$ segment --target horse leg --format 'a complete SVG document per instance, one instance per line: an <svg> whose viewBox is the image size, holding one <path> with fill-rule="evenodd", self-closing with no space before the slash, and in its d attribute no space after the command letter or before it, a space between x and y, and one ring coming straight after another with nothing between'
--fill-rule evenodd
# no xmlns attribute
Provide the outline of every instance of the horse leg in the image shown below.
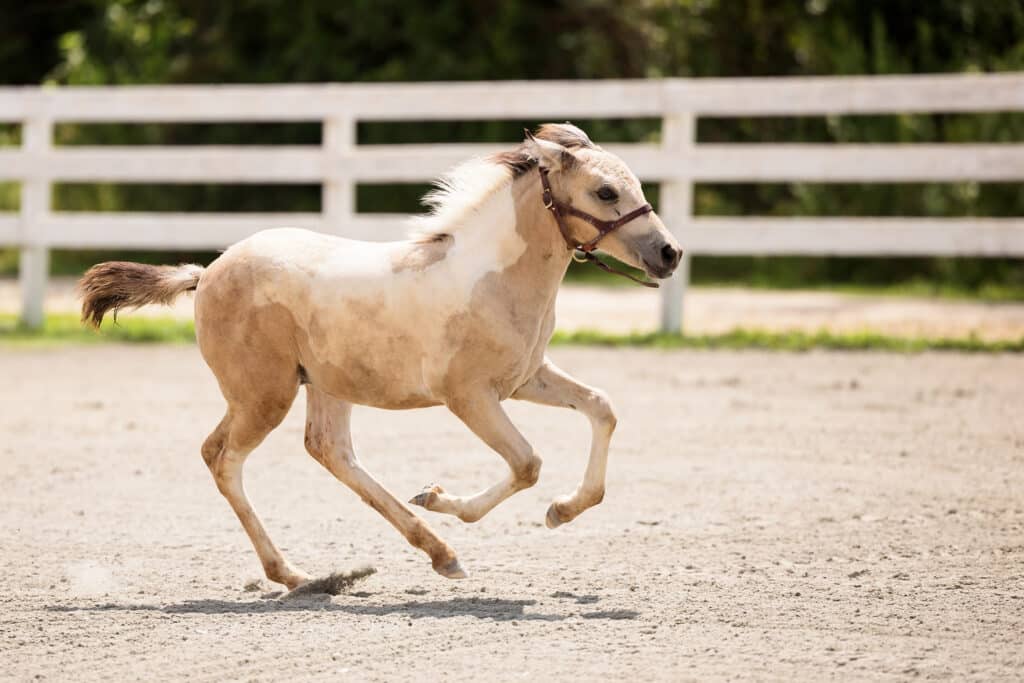
<svg viewBox="0 0 1024 683"><path fill-rule="evenodd" d="M534 485L538 479L542 461L531 446L512 423L501 406L497 396L487 390L463 395L449 402L448 407L458 417L480 438L506 460L510 471L504 480L473 496L456 496L448 494L438 486L428 487L409 501L430 510L454 515L466 522L475 522L504 500L519 491Z"/></svg>
<svg viewBox="0 0 1024 683"><path fill-rule="evenodd" d="M572 520L586 509L600 503L604 496L607 459L610 440L616 424L616 418L609 400L604 392L580 383L546 359L544 363L533 376L513 394L514 398L542 404L581 410L591 421L592 435L590 454L583 481L571 495L559 497L549 507L546 517L547 527L553 528Z"/></svg>
<svg viewBox="0 0 1024 683"><path fill-rule="evenodd" d="M215 480L217 487L233 509L254 546L268 579L285 585L290 589L310 580L310 576L290 564L270 538L260 519L247 499L243 484L242 469L246 458L275 426L279 424L290 404L289 400L282 408L279 404L275 415L244 412L230 406L227 414L202 447L202 454Z"/></svg>
<svg viewBox="0 0 1024 683"><path fill-rule="evenodd" d="M422 520L398 500L363 468L353 450L350 429L351 404L328 395L311 385L307 385L307 416L305 443L308 452L340 481L352 489L368 504L383 516L414 546L424 551L431 559L433 568L441 575L454 579L467 577L453 550Z"/></svg>

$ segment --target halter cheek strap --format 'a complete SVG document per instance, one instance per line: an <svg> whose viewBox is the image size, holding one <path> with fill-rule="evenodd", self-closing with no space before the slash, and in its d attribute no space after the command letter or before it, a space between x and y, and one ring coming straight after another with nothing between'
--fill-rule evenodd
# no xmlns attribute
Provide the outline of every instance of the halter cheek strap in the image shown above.
<svg viewBox="0 0 1024 683"><path fill-rule="evenodd" d="M633 220L654 210L649 203L641 206L613 221L603 220L574 207L555 200L552 192L547 169L540 166L539 171L542 187L542 199L544 207L551 212L567 245L574 253L573 258L580 262L590 262L604 271L625 277L641 285L652 288L658 288L660 284L639 279L628 273L613 268L600 260L592 253L602 239L612 232ZM585 221L597 229L599 235L582 244L573 238L565 221L565 215L570 215ZM577 257L575 252L580 252L582 256Z"/></svg>

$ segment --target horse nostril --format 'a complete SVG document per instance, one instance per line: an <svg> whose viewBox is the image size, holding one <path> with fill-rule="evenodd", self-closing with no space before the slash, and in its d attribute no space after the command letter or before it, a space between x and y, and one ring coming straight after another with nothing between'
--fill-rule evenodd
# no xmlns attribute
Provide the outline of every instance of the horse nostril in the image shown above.
<svg viewBox="0 0 1024 683"><path fill-rule="evenodd" d="M667 267L675 267L678 263L682 252L677 250L669 244L665 244L661 250L661 254L663 261Z"/></svg>

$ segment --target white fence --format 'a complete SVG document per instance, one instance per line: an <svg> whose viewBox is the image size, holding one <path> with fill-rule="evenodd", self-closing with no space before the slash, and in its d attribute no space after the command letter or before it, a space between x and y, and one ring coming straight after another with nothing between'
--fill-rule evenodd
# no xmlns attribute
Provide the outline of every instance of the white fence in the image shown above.
<svg viewBox="0 0 1024 683"><path fill-rule="evenodd" d="M1024 144L815 145L811 144L697 144L694 125L699 116L740 117L854 114L1024 111L1024 74L760 79L683 79L614 81L57 88L0 88L0 121L22 124L22 147L0 148L0 180L21 182L20 214L0 214L0 246L19 247L24 323L41 325L50 248L214 249L223 247L263 228L285 223L362 239L385 240L401 238L403 216L355 213L355 186L361 182L425 182L467 157L498 150L500 145L462 144L408 145L358 145L355 132L358 121L610 118L661 118L661 144L609 144L645 181L661 183L659 215L678 236L688 254L921 255L1024 256L1024 218L837 218L693 217L691 209L694 182L883 182L1024 181ZM322 212L313 214L63 213L50 210L53 182L246 183L320 183L323 189ZM53 145L53 125L62 122L322 122L321 146L61 147ZM688 265L685 261L676 278L662 288L662 330L679 330Z"/></svg>

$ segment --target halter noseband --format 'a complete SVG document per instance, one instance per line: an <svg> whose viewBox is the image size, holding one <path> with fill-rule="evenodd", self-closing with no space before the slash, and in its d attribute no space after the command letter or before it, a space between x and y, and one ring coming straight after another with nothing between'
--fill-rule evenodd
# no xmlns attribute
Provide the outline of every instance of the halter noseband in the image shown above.
<svg viewBox="0 0 1024 683"><path fill-rule="evenodd" d="M626 277L646 287L659 288L659 283L641 280L625 272L616 270L601 261L592 253L602 239L612 232L633 220L654 210L648 202L613 221L603 220L570 205L563 204L554 199L548 175L548 168L538 167L543 190L542 197L543 204L553 215L563 238L568 246L574 253L573 258L580 262L588 261L607 272ZM598 235L585 243L580 243L572 237L565 222L564 215L571 215L587 222L598 230ZM576 256L576 251L582 253L581 257Z"/></svg>

